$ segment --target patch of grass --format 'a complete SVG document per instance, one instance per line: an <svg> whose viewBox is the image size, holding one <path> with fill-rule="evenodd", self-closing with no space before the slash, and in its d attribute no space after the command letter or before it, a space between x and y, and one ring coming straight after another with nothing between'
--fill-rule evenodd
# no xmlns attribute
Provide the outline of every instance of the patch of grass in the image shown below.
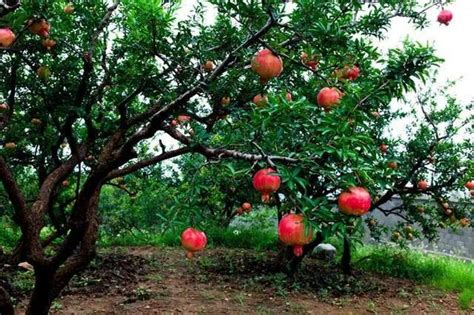
<svg viewBox="0 0 474 315"><path fill-rule="evenodd" d="M32 271L28 271L24 272L18 272L14 277L12 283L13 287L14 287L18 290L23 293L27 293L31 291L33 289L34 285L34 275Z"/></svg>
<svg viewBox="0 0 474 315"><path fill-rule="evenodd" d="M3 223L0 219L0 245L6 250L11 250L17 243L21 235L19 228L12 227L11 225L4 222Z"/></svg>
<svg viewBox="0 0 474 315"><path fill-rule="evenodd" d="M468 289L465 290L460 293L458 299L459 305L462 309L466 310L470 308L473 300L474 300L474 287L472 290Z"/></svg>
<svg viewBox="0 0 474 315"><path fill-rule="evenodd" d="M461 308L468 309L474 297L474 263L453 258L426 254L411 250L388 247L365 246L357 249L354 253L354 266L367 270L381 273L396 277L409 279L441 289L452 291L459 292L459 303Z"/></svg>
<svg viewBox="0 0 474 315"><path fill-rule="evenodd" d="M264 250L275 249L278 243L278 239L275 231L251 229L230 229L219 227L208 227L204 229L208 239L208 246L213 247L240 248L249 249ZM144 231L135 231L114 236L106 235L102 235L99 241L100 246L104 247L117 246L144 246L148 245L155 246L180 246L180 235L183 230L171 230L163 233L155 233Z"/></svg>

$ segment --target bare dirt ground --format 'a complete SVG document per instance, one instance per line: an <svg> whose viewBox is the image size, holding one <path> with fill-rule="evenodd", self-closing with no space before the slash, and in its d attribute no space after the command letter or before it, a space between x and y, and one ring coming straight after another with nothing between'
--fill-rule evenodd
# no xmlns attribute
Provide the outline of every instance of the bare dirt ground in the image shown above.
<svg viewBox="0 0 474 315"><path fill-rule="evenodd" d="M474 314L474 309L463 312L458 308L456 295L417 285L411 282L356 270L354 277L343 277L335 267L314 259L308 259L294 279L288 279L285 275L275 272L273 265L275 254L267 252L260 253L248 250L214 249L207 250L190 261L184 258L184 252L177 248L140 247L136 248L115 248L102 253L87 270L74 280L61 297L53 305L53 314L250 314L469 314ZM17 314L23 314L24 302L17 306Z"/></svg>

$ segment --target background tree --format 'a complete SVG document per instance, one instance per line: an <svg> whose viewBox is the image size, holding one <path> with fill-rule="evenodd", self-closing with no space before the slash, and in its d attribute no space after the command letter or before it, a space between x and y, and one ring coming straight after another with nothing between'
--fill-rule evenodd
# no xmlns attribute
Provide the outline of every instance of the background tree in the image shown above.
<svg viewBox="0 0 474 315"><path fill-rule="evenodd" d="M14 255L30 262L35 268L35 287L27 310L27 314L47 314L51 304L74 274L86 266L95 254L99 226L97 208L103 186L149 166L186 154L198 154L213 162L229 158L243 160L256 169L272 165L283 179L280 213L294 211L303 213L317 233L316 242L330 235L348 235L361 220L334 211L337 194L352 185L365 186L377 200L371 206L376 209L396 194L402 194L408 205L413 195L430 193L441 206L426 212L423 220L444 221L453 214L462 215L467 211L443 206L449 191L460 188L464 179L472 176L470 139L462 143L447 141L456 127L453 120L459 108L452 99L443 111L426 111L426 119L433 121L410 134L410 140L404 142L382 132L389 123L401 115L390 106L394 99L402 100L405 94L417 90L415 80L426 80L430 70L440 62L431 47L409 42L383 56L370 39L383 37L393 18L401 17L421 28L427 23L426 11L450 1L385 1L367 6L356 0L299 0L291 11L282 1L201 1L189 19L178 21L175 17L178 4L162 5L162 1L126 0L113 2L98 0L65 4L55 0L26 1L2 20L2 26L11 28L16 36L14 40L7 36L2 44L0 71L5 79L0 127L4 144L0 159L0 178L22 234ZM249 69L251 57L263 48L270 49L265 53L282 58L285 69L277 79L268 80L282 69L272 69L260 78ZM410 185L426 174L425 161L434 153L437 163L430 188L422 191ZM319 102L326 110L316 104L316 96L324 87L333 88L329 100ZM256 94L268 94L268 105L256 107L250 102ZM153 144L170 137L177 143L171 150L162 144L159 150L153 150ZM216 20L208 21L205 3L217 9ZM438 129L437 121L448 121L447 136ZM386 169L387 157L398 161L399 168ZM401 216L411 207L384 211ZM40 236L47 225L54 226L53 232L45 237ZM389 144L389 153L383 156L377 147ZM406 148L406 153L396 156L393 147ZM50 248L53 239L59 245ZM353 74L356 66L362 73Z"/></svg>

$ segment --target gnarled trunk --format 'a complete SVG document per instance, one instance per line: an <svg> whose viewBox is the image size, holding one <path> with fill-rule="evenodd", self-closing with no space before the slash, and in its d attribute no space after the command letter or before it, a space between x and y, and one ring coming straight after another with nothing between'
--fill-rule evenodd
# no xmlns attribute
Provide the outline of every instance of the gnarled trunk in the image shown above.
<svg viewBox="0 0 474 315"><path fill-rule="evenodd" d="M351 249L350 236L346 234L344 237L343 246L343 254L341 260L341 266L343 273L347 275L351 275L352 273L351 260Z"/></svg>
<svg viewBox="0 0 474 315"><path fill-rule="evenodd" d="M4 288L0 286L0 314L5 315L14 315L14 309L10 299L10 295L8 293Z"/></svg>

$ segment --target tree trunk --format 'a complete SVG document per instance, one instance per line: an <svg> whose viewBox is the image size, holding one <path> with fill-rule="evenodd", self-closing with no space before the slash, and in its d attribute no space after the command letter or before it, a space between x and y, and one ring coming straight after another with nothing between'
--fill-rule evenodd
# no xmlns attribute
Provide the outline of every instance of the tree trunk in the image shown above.
<svg viewBox="0 0 474 315"><path fill-rule="evenodd" d="M30 299L28 307L26 311L25 315L47 315L51 306L52 302L54 298L52 294L54 283L54 272L50 270L47 269L43 270L35 270L35 284L33 292Z"/></svg>
<svg viewBox="0 0 474 315"><path fill-rule="evenodd" d="M22 236L18 241L17 245L15 247L10 255L9 260L10 264L15 266L22 262L26 261L27 257L26 250L23 238Z"/></svg>
<svg viewBox="0 0 474 315"><path fill-rule="evenodd" d="M346 234L344 237L343 250L343 254L341 260L341 266L343 273L347 275L351 275L352 274L351 261L351 249L350 236Z"/></svg>
<svg viewBox="0 0 474 315"><path fill-rule="evenodd" d="M4 288L0 286L0 314L5 315L14 315L14 309L10 299L10 297L8 293Z"/></svg>
<svg viewBox="0 0 474 315"><path fill-rule="evenodd" d="M318 232L315 239L310 243L304 246L303 247L303 253L300 257L295 256L291 247L282 245L280 248L279 253L277 257L277 263L276 261L277 270L285 272L288 275L292 277L296 272L301 264L305 256L313 251L315 247L322 243L324 239L322 233Z"/></svg>

